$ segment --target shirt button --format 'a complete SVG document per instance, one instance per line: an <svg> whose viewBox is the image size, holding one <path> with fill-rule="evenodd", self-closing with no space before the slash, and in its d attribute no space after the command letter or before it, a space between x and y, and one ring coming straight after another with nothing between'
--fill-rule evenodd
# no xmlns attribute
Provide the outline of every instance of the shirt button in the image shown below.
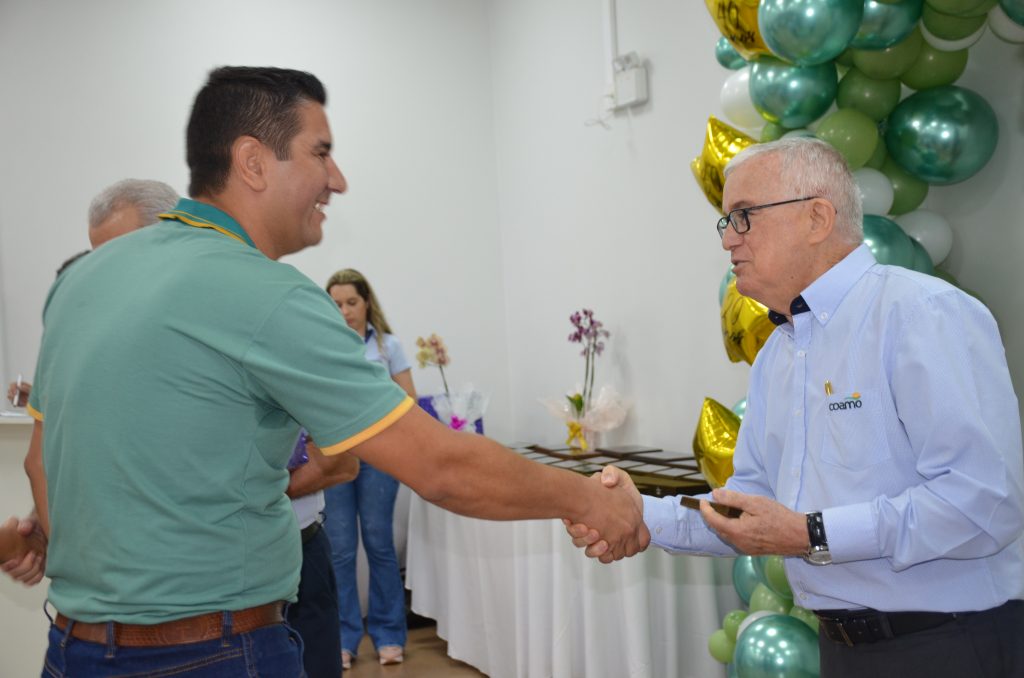
<svg viewBox="0 0 1024 678"><path fill-rule="evenodd" d="M800 593L799 596L802 600L805 600L807 597L808 596L804 593Z"/></svg>
<svg viewBox="0 0 1024 678"><path fill-rule="evenodd" d="M829 316L830 315L826 312L822 312L819 316L820 320L823 321L827 320Z"/></svg>
<svg viewBox="0 0 1024 678"><path fill-rule="evenodd" d="M796 355L801 358L805 356L806 352L803 350L799 350Z"/></svg>
<svg viewBox="0 0 1024 678"><path fill-rule="evenodd" d="M656 530L656 534L658 534L660 535L662 531L662 528L660 527L659 526Z"/></svg>
<svg viewBox="0 0 1024 678"><path fill-rule="evenodd" d="M798 408L794 410L794 416L799 416L802 414L802 410Z"/></svg>

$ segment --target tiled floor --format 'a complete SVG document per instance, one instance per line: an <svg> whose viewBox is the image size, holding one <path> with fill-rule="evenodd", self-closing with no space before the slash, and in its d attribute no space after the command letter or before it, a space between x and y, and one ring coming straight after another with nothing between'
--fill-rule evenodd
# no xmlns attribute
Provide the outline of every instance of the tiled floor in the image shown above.
<svg viewBox="0 0 1024 678"><path fill-rule="evenodd" d="M479 678L485 675L468 665L447 656L447 643L436 635L436 626L428 626L409 630L404 663L396 665L381 666L368 636L364 636L351 670L343 672L343 678Z"/></svg>

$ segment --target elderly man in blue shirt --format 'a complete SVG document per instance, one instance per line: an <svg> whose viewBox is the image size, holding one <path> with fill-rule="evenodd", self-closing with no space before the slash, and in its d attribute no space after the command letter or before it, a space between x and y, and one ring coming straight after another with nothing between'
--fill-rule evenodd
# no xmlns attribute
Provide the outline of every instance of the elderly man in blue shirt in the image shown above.
<svg viewBox="0 0 1024 678"><path fill-rule="evenodd" d="M678 497L644 497L644 519L656 545L668 551L714 555L782 554L797 604L815 611L819 620L822 678L857 676L1024 676L1024 500L1020 417L996 321L979 301L935 277L877 263L863 241L861 197L844 160L831 146L813 139L797 138L753 146L735 157L727 168L719 233L731 257L739 291L766 305L777 327L753 364L746 412L734 455L735 473L712 499L744 511L739 518L724 517L702 500L699 513L681 506ZM569 534L594 557L601 557L605 547L596 531L570 524ZM631 484L624 472L608 468L603 479L607 486Z"/></svg>

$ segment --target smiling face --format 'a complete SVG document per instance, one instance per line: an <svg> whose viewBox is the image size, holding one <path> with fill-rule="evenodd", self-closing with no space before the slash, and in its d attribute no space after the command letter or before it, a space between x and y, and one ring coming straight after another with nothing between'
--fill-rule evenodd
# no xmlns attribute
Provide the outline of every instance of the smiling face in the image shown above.
<svg viewBox="0 0 1024 678"><path fill-rule="evenodd" d="M354 285L345 283L331 286L328 292L337 305L347 324L361 336L366 336L369 309L367 301L359 294Z"/></svg>
<svg viewBox="0 0 1024 678"><path fill-rule="evenodd" d="M812 204L809 200L749 212L750 230L740 235L730 226L723 235L722 246L729 251L739 292L758 301L779 313L788 314L792 300L814 280L812 251L809 240L810 221L808 215ZM726 213L737 208L756 206L801 197L794 194L780 174L779 160L770 155L751 157L728 175L723 194L723 209Z"/></svg>
<svg viewBox="0 0 1024 678"><path fill-rule="evenodd" d="M271 224L274 254L278 256L295 252L319 243L323 235L322 226L325 216L323 210L329 202L332 193L343 193L347 188L346 180L331 156L332 137L323 107L317 103L306 101L297 107L300 128L289 144L289 157L285 160L277 159L270 149L266 149L268 169L268 190L273 192L265 202L267 223Z"/></svg>

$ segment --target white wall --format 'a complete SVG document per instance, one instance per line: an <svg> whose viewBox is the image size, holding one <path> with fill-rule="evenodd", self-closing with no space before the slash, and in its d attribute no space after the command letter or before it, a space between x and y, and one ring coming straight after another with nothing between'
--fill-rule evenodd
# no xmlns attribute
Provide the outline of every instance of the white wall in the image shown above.
<svg viewBox="0 0 1024 678"><path fill-rule="evenodd" d="M533 401L538 395L558 395L582 377L582 360L567 342L569 312L583 305L592 306L612 330L611 353L598 364L598 383L612 383L637 401L628 425L611 437L614 442L638 442L688 450L703 397L710 396L729 406L745 394L748 366L729 364L721 344L717 293L729 261L711 224L719 216L702 196L688 164L701 150L708 115L722 116L718 94L729 72L714 60L714 46L719 34L703 4L669 0L618 0L619 48L622 53L634 50L650 61L651 101L632 116L618 115L608 131L582 124L593 116L605 82L602 55L602 3L587 0L492 2L495 128L498 158L499 218L506 282L514 427L520 431L545 431L554 440L561 430ZM1024 274L1019 263L1024 241L1024 51L988 35L972 50L968 70L958 83L981 92L998 112L1002 138L994 158L978 176L958 186L933 188L925 206L945 214L956 229L956 245L947 267L967 287L981 293L999 319L1018 395L1024 385Z"/></svg>
<svg viewBox="0 0 1024 678"><path fill-rule="evenodd" d="M320 285L336 268L359 267L373 281L391 322L411 355L415 336L437 332L447 341L453 360L448 379L455 383L470 381L493 396L488 432L508 439L507 359L496 219L496 189L485 5L474 0L374 1L233 2L218 0L161 3L114 0L46 2L10 0L0 4L0 82L4 83L0 116L0 273L8 360L4 380L19 371L32 375L41 330L40 311L57 265L69 255L87 247L85 214L89 201L100 189L126 176L165 180L183 193L188 188L183 137L192 99L212 66L231 64L290 66L315 72L326 84L337 160L350 182L349 194L331 200L322 247L288 258ZM435 370L413 372L421 393L438 392L441 382Z"/></svg>

